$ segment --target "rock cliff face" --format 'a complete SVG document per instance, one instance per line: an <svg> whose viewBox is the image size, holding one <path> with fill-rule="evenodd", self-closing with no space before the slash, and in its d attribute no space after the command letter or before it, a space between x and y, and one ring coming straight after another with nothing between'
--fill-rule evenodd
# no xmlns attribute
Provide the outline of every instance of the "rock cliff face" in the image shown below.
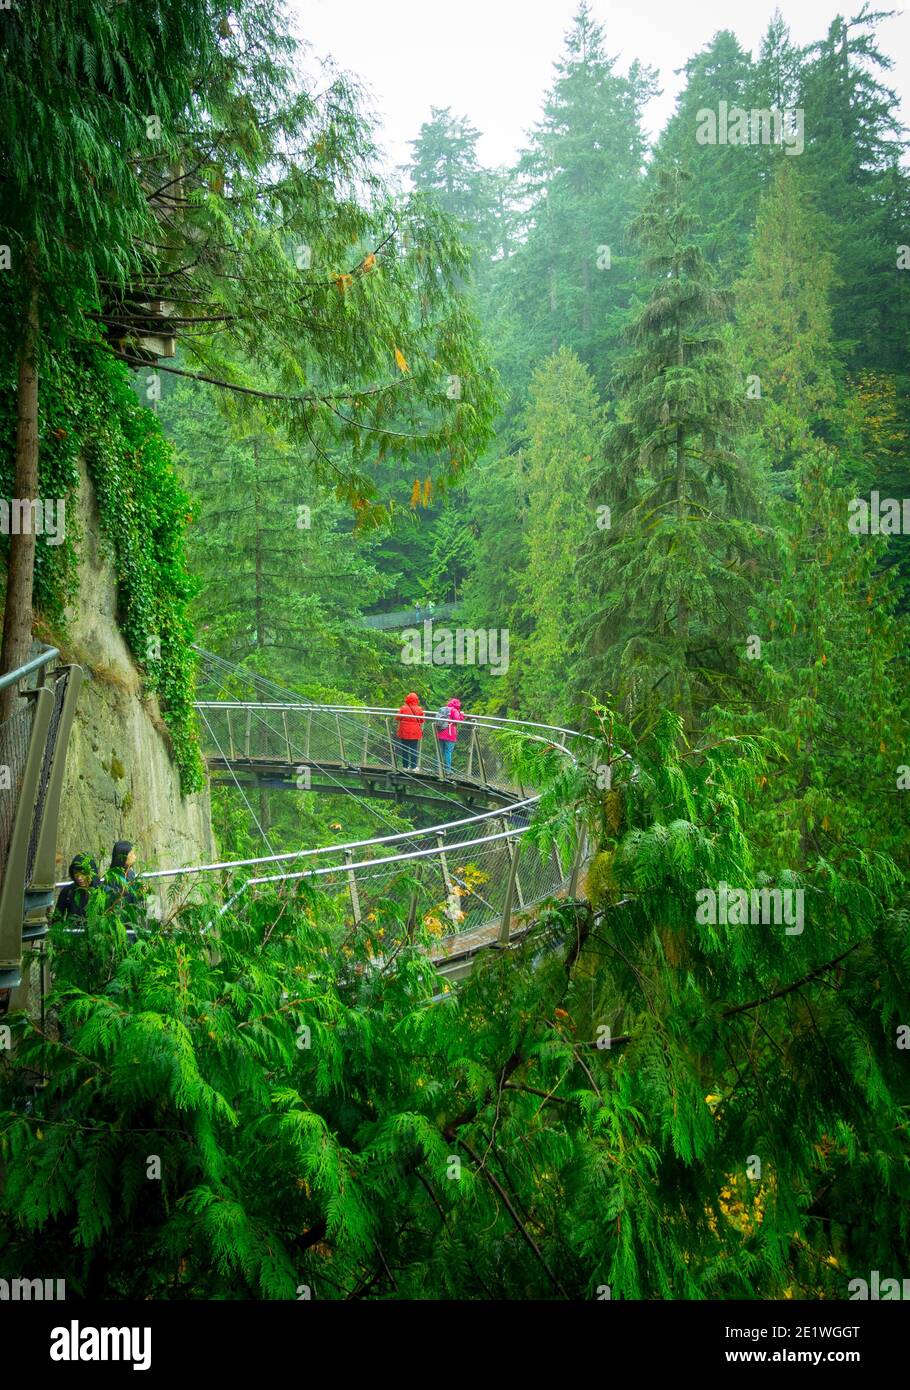
<svg viewBox="0 0 910 1390"><path fill-rule="evenodd" d="M180 795L178 772L170 757L169 737L155 696L143 696L141 677L117 624L116 582L110 546L101 533L92 483L83 469L79 493L80 554L78 599L67 617L67 631L60 648L63 656L82 665L87 675L79 699L68 755L58 838L58 878L64 878L74 852L94 852L104 870L114 841L125 838L136 843L139 870L205 862L214 856L208 792L186 797Z"/></svg>

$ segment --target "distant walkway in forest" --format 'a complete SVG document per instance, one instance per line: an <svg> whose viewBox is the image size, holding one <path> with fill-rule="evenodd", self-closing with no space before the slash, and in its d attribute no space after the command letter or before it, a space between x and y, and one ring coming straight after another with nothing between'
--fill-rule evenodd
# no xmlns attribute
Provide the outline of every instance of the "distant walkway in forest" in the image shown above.
<svg viewBox="0 0 910 1390"><path fill-rule="evenodd" d="M402 628L417 625L417 605L411 607L380 614L365 616L362 620L365 626L378 629L389 629ZM420 622L432 617L433 621L452 616L458 610L458 603L449 603L436 605L432 613L428 613L427 604L420 604Z"/></svg>

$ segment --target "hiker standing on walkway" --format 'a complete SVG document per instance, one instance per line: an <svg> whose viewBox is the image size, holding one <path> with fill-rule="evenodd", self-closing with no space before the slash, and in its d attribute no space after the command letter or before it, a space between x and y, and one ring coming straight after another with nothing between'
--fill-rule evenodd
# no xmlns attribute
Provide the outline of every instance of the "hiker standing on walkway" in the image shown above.
<svg viewBox="0 0 910 1390"><path fill-rule="evenodd" d="M66 920L72 923L85 923L91 891L101 887L97 864L93 857L86 853L75 855L69 866L69 872L72 882L68 884L60 891L53 915L55 922Z"/></svg>
<svg viewBox="0 0 910 1390"><path fill-rule="evenodd" d="M458 723L464 721L465 717L462 712L460 699L453 698L438 711L436 717L436 732L443 758L445 772L452 774L452 760L454 749L458 736Z"/></svg>
<svg viewBox="0 0 910 1390"><path fill-rule="evenodd" d="M110 866L104 880L104 885L111 903L126 906L135 906L140 903L141 897L136 872L133 866L136 859L136 852L132 843L124 840L116 842L113 847Z"/></svg>
<svg viewBox="0 0 910 1390"><path fill-rule="evenodd" d="M420 743L423 733L424 712L420 705L417 694L412 692L408 694L404 703L398 711L397 731L398 741L401 749L402 765L404 769L417 768Z"/></svg>

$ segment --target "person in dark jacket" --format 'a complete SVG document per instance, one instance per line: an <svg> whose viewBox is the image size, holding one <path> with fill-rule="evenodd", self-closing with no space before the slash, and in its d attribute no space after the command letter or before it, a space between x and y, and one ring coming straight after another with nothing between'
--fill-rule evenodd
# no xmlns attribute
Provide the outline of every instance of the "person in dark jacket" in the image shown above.
<svg viewBox="0 0 910 1390"><path fill-rule="evenodd" d="M131 842L123 840L115 843L113 847L110 866L104 880L104 886L112 903L131 906L138 905L141 899L136 872L133 866L136 859L136 851Z"/></svg>
<svg viewBox="0 0 910 1390"><path fill-rule="evenodd" d="M74 856L69 867L71 882L60 891L54 913L54 921L61 921L65 919L71 923L85 923L91 890L102 887L97 864L92 856L85 853Z"/></svg>

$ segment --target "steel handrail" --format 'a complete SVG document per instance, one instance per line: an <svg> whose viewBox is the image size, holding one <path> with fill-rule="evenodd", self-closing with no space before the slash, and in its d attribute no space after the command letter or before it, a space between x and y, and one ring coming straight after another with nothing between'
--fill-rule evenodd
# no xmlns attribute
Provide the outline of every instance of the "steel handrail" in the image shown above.
<svg viewBox="0 0 910 1390"><path fill-rule="evenodd" d="M6 689L28 675L46 665L61 654L56 647L46 647L43 651L29 661L13 671L0 676L0 690Z"/></svg>

